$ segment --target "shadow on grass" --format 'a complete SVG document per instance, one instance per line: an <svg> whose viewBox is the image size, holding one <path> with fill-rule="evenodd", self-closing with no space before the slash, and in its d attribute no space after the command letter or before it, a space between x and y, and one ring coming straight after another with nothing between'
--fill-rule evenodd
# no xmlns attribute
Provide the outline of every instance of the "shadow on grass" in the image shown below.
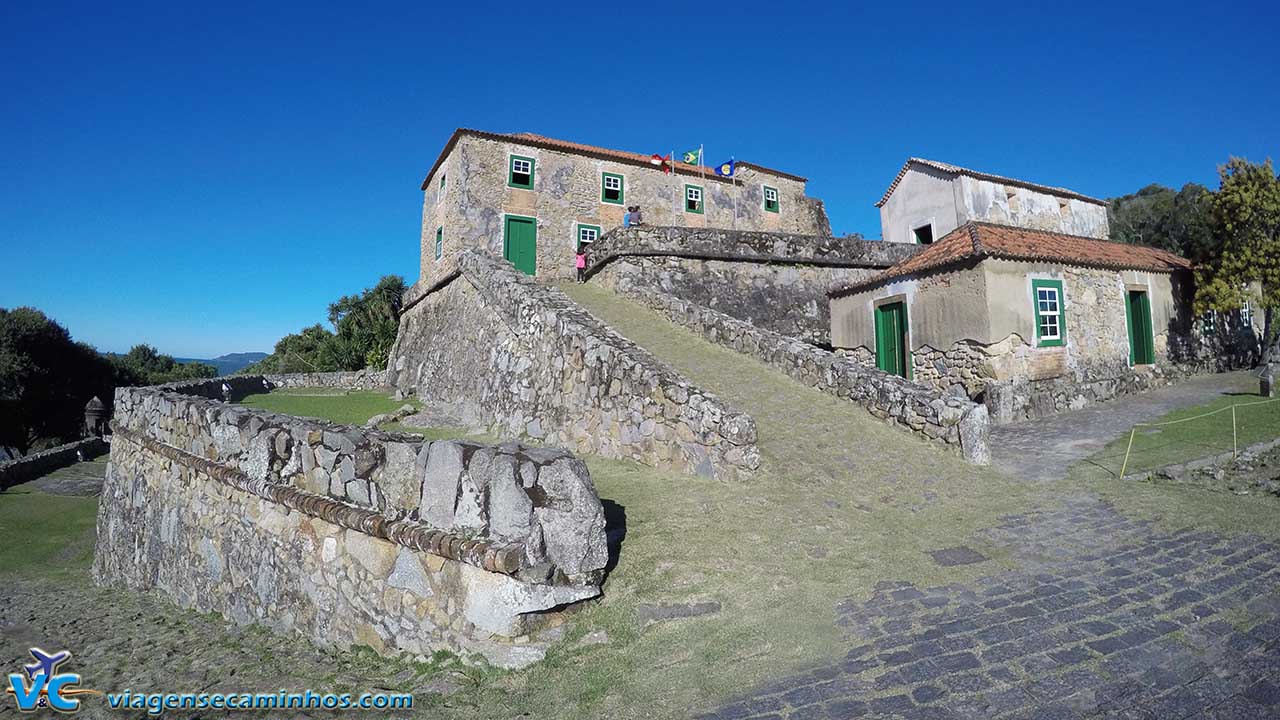
<svg viewBox="0 0 1280 720"><path fill-rule="evenodd" d="M621 556L622 545L625 539L627 531L627 520L625 507L612 500L601 498L604 512L606 527L606 538L609 556L608 562L604 570L605 581L617 565Z"/></svg>

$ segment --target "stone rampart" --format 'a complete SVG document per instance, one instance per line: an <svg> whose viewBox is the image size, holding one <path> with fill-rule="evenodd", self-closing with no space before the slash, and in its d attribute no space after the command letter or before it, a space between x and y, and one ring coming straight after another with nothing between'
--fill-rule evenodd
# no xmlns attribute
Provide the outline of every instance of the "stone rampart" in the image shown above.
<svg viewBox="0 0 1280 720"><path fill-rule="evenodd" d="M990 459L988 443L989 421L986 407L961 398L949 396L811 345L802 341L760 328L717 311L659 292L635 289L625 294L713 342L754 357L804 384L864 406L876 417L919 433L930 439L959 449L968 462L986 465Z"/></svg>
<svg viewBox="0 0 1280 720"><path fill-rule="evenodd" d="M262 386L263 376L117 389L111 459L99 511L95 574L99 582L167 593L182 606L217 612L238 623L259 623L280 631L296 631L325 646L368 645L381 652L425 654L440 648L479 654L500 665L517 666L539 659L540 647L510 641L561 620L560 607L596 596L608 558L602 507L583 462L560 450L451 441L423 442L414 437L264 412L219 401L225 383L242 395Z"/></svg>
<svg viewBox="0 0 1280 720"><path fill-rule="evenodd" d="M388 383L425 401L446 403L469 416L465 419L508 437L528 437L581 452L626 459L710 477L744 480L760 466L754 420L696 386L586 312L558 289L540 284L479 250L459 253L458 271L426 288L410 288L389 365Z"/></svg>
<svg viewBox="0 0 1280 720"><path fill-rule="evenodd" d="M834 288L861 281L917 252L922 246L823 236L695 228L646 226L612 230L587 248L587 275L594 281L624 293L633 288L661 291L701 306L715 309L762 328L824 346L830 343L830 314L827 293Z"/></svg>
<svg viewBox="0 0 1280 720"><path fill-rule="evenodd" d="M17 459L0 462L0 491L37 478L51 471L77 462L81 456L86 458L100 454L107 449L107 443L97 437L84 439L33 453Z"/></svg>

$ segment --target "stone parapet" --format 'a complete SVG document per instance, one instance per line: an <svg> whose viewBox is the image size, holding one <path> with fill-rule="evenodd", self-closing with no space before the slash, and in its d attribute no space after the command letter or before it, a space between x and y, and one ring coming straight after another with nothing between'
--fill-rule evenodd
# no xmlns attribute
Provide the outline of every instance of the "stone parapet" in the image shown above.
<svg viewBox="0 0 1280 720"><path fill-rule="evenodd" d="M840 237L708 228L693 228L669 226L642 226L612 230L587 247L587 275L619 256L674 256L688 258L884 269L913 255L923 246L901 243L887 243L854 237Z"/></svg>
<svg viewBox="0 0 1280 720"><path fill-rule="evenodd" d="M382 651L424 653L443 648L480 653L496 664L521 664L537 655L534 648L514 649L509 640L559 620L559 607L598 595L608 555L602 507L583 462L561 450L451 441L424 442L414 437L258 411L214 399L231 386L233 396L262 387L262 375L145 388L120 388L116 394L112 453L99 512L95 572L99 582L166 591L183 606L218 612L234 620L301 632L324 645L366 644Z"/></svg>
<svg viewBox="0 0 1280 720"><path fill-rule="evenodd" d="M75 463L82 457L86 458L103 453L108 447L105 441L96 437L84 439L34 453L17 459L0 462L0 491L30 481L56 469Z"/></svg>
<svg viewBox="0 0 1280 720"><path fill-rule="evenodd" d="M759 327L822 346L830 345L830 308L828 292L870 278L887 267L916 253L921 246L868 241L858 238L727 230L647 226L613 230L587 248L588 278L622 293L634 288L661 291L697 305L712 308Z"/></svg>
<svg viewBox="0 0 1280 720"><path fill-rule="evenodd" d="M845 398L864 406L875 416L887 422L907 428L930 439L959 449L967 461L986 465L990 460L988 441L989 424L987 408L964 399L946 395L798 340L757 327L720 312L658 292L637 289L625 294L713 342L754 357L804 384L840 398Z"/></svg>
<svg viewBox="0 0 1280 720"><path fill-rule="evenodd" d="M402 314L400 332L390 357L388 381L396 388L426 401L446 403L468 416L464 419L509 437L525 437L587 453L636 461L715 478L747 479L760 465L754 420L696 386L592 316L557 289L539 283L481 251L468 250L457 254L458 274L435 284Z"/></svg>

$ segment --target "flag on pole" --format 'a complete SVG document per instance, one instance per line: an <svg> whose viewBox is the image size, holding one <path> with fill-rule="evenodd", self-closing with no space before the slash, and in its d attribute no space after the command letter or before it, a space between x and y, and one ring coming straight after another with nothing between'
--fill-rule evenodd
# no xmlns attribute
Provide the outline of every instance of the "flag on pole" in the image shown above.
<svg viewBox="0 0 1280 720"><path fill-rule="evenodd" d="M650 160L651 164L660 166L665 174L670 174L672 171L672 156L670 153L665 157L656 153L651 156Z"/></svg>
<svg viewBox="0 0 1280 720"><path fill-rule="evenodd" d="M701 148L684 152L682 156L682 162L689 164L700 164L701 160Z"/></svg>
<svg viewBox="0 0 1280 720"><path fill-rule="evenodd" d="M715 167L715 174L722 177L733 177L736 169L736 163L734 157L729 160Z"/></svg>

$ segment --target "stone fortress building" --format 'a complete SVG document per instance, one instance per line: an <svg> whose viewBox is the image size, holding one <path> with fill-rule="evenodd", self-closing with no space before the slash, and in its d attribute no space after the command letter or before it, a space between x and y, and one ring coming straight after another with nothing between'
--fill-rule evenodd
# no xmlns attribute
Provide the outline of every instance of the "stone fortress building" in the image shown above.
<svg viewBox="0 0 1280 720"><path fill-rule="evenodd" d="M713 169L674 161L666 165L646 155L558 140L530 133L503 134L458 128L449 139L421 185L424 195L421 234L421 278L428 282L448 272L451 257L461 248L480 248L512 262L520 271L543 278L571 278L574 270L574 256L580 243L589 243L621 225L627 206L640 206L647 225L752 230L809 235L831 235L822 202L805 195L806 178L738 160L733 179L717 175Z"/></svg>

